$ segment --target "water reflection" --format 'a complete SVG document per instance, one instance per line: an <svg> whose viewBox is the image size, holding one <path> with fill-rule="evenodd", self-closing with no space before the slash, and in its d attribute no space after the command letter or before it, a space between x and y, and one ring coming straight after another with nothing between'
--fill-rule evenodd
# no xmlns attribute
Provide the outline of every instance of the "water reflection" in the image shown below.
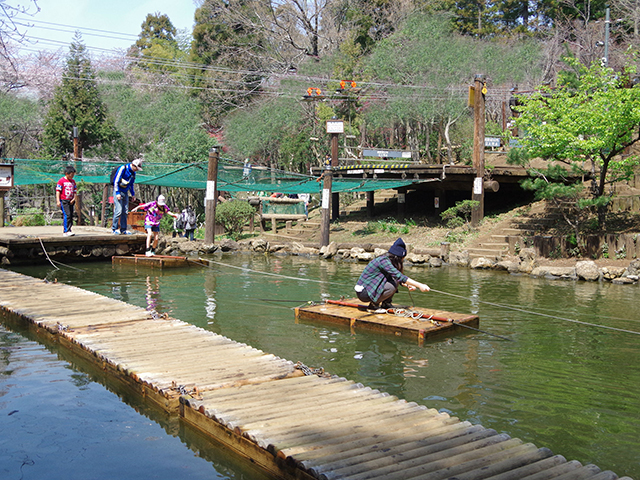
<svg viewBox="0 0 640 480"><path fill-rule="evenodd" d="M424 346L399 338L330 325L304 322L296 323L292 308L311 300L353 295L353 286L365 265L294 257L227 255L217 258L210 268L158 274L160 296L157 300L174 308L174 316L286 359L326 371L451 414L553 450L567 457L636 477L640 472L640 401L639 336L565 321L561 318L640 331L640 321L637 314L637 286L548 280L455 268L436 269L408 267L408 274L444 293L431 292L411 297L401 290L397 303L461 312L478 312L481 329L517 340L511 343L477 332L467 331L425 342ZM146 308L147 273L143 276L133 270L96 265L84 275L57 273L58 279L109 296L122 295L123 287L130 302Z"/></svg>

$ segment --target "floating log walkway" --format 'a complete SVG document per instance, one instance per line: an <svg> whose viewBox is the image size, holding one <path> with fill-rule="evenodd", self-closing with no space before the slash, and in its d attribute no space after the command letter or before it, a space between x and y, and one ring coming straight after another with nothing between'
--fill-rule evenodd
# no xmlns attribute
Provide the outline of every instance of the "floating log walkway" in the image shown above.
<svg viewBox="0 0 640 480"><path fill-rule="evenodd" d="M123 382L168 412L177 413L188 423L243 455L278 478L289 479L477 479L510 480L573 479L614 480L617 474L554 455L551 451L428 408L337 377L304 376L293 363L181 321L169 318L153 318L148 311L71 286L48 282L0 269L0 312L4 321L24 323L43 339L57 343L102 369L111 378Z"/></svg>
<svg viewBox="0 0 640 480"><path fill-rule="evenodd" d="M198 262L187 257L181 256L153 255L149 257L142 255L124 256L116 256L112 257L112 264L117 265L130 265L164 269L162 268L181 268L195 266L203 266L202 262Z"/></svg>
<svg viewBox="0 0 640 480"><path fill-rule="evenodd" d="M358 299L348 299L344 300L327 300L321 304L313 304L295 309L296 320L304 320L335 323L349 326L353 332L360 328L391 334L411 339L416 339L421 345L425 339L454 331L463 330L465 326L477 328L479 323L479 316L422 308L405 309L398 307L389 309L383 313L377 313L367 309L366 305L360 303Z"/></svg>

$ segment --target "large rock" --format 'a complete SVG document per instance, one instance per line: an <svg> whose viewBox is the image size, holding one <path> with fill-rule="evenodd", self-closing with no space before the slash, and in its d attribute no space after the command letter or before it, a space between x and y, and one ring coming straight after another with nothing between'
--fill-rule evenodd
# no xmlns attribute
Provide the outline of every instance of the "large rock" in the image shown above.
<svg viewBox="0 0 640 480"><path fill-rule="evenodd" d="M327 259L331 258L337 254L338 250L338 246L336 242L332 242L328 245L324 246L320 248L320 255Z"/></svg>
<svg viewBox="0 0 640 480"><path fill-rule="evenodd" d="M251 250L255 252L262 253L263 253L269 250L269 243L265 240L261 238L256 238L251 241L250 246Z"/></svg>
<svg viewBox="0 0 640 480"><path fill-rule="evenodd" d="M469 266L469 254L466 250L462 252L451 252L449 255L449 263L456 266L465 267Z"/></svg>
<svg viewBox="0 0 640 480"><path fill-rule="evenodd" d="M626 269L623 267L606 266L601 268L602 277L607 280L611 280L622 277L625 273Z"/></svg>
<svg viewBox="0 0 640 480"><path fill-rule="evenodd" d="M369 252L362 252L355 255L355 258L359 261L364 262L368 262L372 260L375 258L373 253ZM351 255L353 258L353 253Z"/></svg>
<svg viewBox="0 0 640 480"><path fill-rule="evenodd" d="M504 271L508 271L509 273L513 273L518 272L520 262L513 260L503 260L496 263L494 267L495 270Z"/></svg>
<svg viewBox="0 0 640 480"><path fill-rule="evenodd" d="M576 263L576 273L579 278L588 281L596 281L600 279L601 273L595 262L591 261L580 261Z"/></svg>
<svg viewBox="0 0 640 480"><path fill-rule="evenodd" d="M221 250L224 252L232 251L236 251L240 249L240 245L236 242L230 239L225 239L221 241L219 245Z"/></svg>
<svg viewBox="0 0 640 480"><path fill-rule="evenodd" d="M611 281L611 283L616 284L632 284L636 282L637 281L637 277L636 276L635 280L631 277L619 277L621 278L616 278Z"/></svg>
<svg viewBox="0 0 640 480"><path fill-rule="evenodd" d="M424 257L426 256L423 255L410 253L405 257L407 261L413 264L423 264L428 260L429 256Z"/></svg>
<svg viewBox="0 0 640 480"><path fill-rule="evenodd" d="M389 251L381 248L375 248L373 251L373 253L375 257L380 256L386 253Z"/></svg>
<svg viewBox="0 0 640 480"><path fill-rule="evenodd" d="M443 260L438 257L430 257L429 255L428 264L429 266L435 268L443 267L442 266L444 262L443 261Z"/></svg>
<svg viewBox="0 0 640 480"><path fill-rule="evenodd" d="M519 256L520 261L518 268L518 272L523 273L529 274L538 266L538 262L536 254L534 248L525 248L520 251Z"/></svg>
<svg viewBox="0 0 640 480"><path fill-rule="evenodd" d="M629 276L640 276L640 259L634 259L630 264L627 269L626 275Z"/></svg>
<svg viewBox="0 0 640 480"><path fill-rule="evenodd" d="M531 273L532 276L536 276L555 277L567 279L576 279L576 268L572 267L563 267L543 266L539 266L534 268Z"/></svg>
<svg viewBox="0 0 640 480"><path fill-rule="evenodd" d="M479 257L472 259L470 264L470 268L475 269L489 269L493 268L496 262L493 260L483 257Z"/></svg>

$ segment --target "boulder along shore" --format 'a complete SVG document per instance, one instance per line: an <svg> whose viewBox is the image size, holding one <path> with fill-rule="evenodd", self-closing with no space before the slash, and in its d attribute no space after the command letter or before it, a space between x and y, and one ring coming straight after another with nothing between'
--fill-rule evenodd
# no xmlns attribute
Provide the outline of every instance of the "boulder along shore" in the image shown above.
<svg viewBox="0 0 640 480"><path fill-rule="evenodd" d="M512 274L563 280L586 281L608 281L615 284L637 284L640 277L640 259L553 259L538 257L532 248L522 249L517 256L506 256L498 258L480 257L471 258L467 250L451 251L447 248L418 249L407 243L408 253L405 259L405 265L432 268L437 268L448 265L467 268L494 270ZM297 242L271 242L259 237L241 241L223 240L213 245L205 245L202 240L189 241L185 238L161 236L158 248L158 255L193 256L228 252L309 256L328 260L366 263L387 251L391 244L340 244L332 241L328 246L320 248Z"/></svg>

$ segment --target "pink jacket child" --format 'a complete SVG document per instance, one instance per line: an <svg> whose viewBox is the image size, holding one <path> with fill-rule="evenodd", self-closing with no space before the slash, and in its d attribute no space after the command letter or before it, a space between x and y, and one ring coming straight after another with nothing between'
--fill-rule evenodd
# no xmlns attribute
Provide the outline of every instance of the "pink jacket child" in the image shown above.
<svg viewBox="0 0 640 480"><path fill-rule="evenodd" d="M179 217L179 215L171 212L169 208L166 204L165 196L161 195L156 199L158 200L139 205L130 211L134 212L138 210L142 210L146 212L145 221L145 229L147 233L146 250L146 256L153 256L157 247L160 228L160 223L163 216L167 214L175 218Z"/></svg>

